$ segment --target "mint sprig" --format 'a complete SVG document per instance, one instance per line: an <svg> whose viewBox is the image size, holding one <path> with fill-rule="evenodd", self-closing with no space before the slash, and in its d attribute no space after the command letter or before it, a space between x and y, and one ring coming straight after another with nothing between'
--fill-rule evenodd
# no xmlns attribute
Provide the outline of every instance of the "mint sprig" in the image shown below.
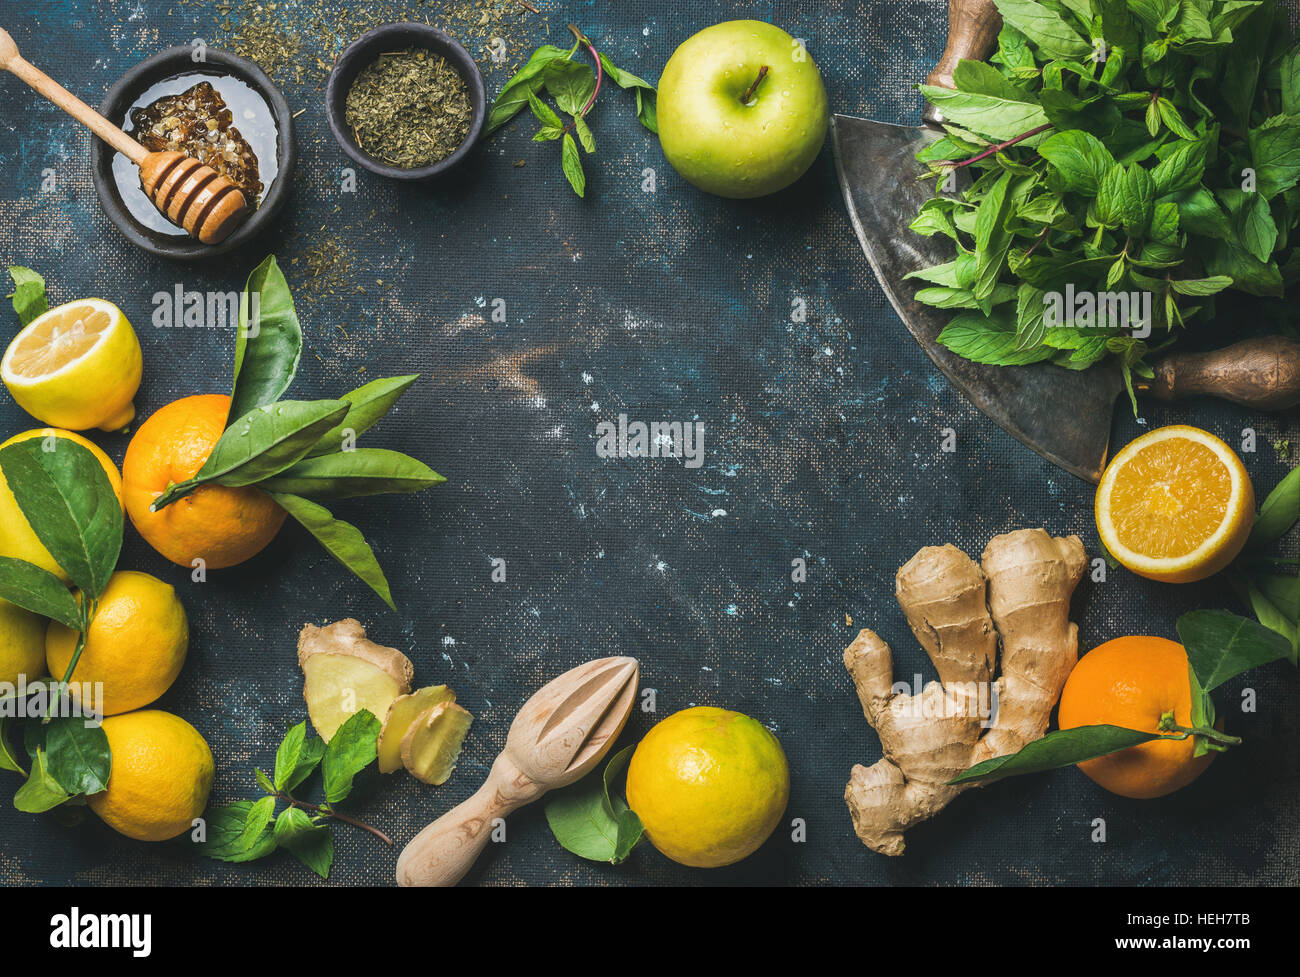
<svg viewBox="0 0 1300 977"><path fill-rule="evenodd" d="M307 737L305 720L289 729L276 751L272 775L256 767L253 779L263 793L258 799L239 801L212 809L205 814L206 837L195 845L201 855L223 861L242 862L257 860L283 848L320 878L328 878L335 852L330 824L335 820L363 829L392 847L393 840L381 830L338 810L337 805L348 799L353 790L355 777L375 761L381 724L368 710L360 710L341 725L327 745L320 736ZM319 769L325 800L317 805L292 793Z"/></svg>
<svg viewBox="0 0 1300 977"><path fill-rule="evenodd" d="M527 106L541 126L532 138L536 142L560 141L562 172L579 198L585 196L586 178L578 146L589 155L595 154L596 142L587 120L606 77L625 90L635 91L637 117L645 128L657 133L656 88L643 79L619 68L578 28L572 24L568 27L577 40L568 51L551 45L541 46L500 91L489 112L487 134L497 131ZM582 49L589 53L595 68L573 60ZM544 94L554 100L554 107L545 100Z"/></svg>

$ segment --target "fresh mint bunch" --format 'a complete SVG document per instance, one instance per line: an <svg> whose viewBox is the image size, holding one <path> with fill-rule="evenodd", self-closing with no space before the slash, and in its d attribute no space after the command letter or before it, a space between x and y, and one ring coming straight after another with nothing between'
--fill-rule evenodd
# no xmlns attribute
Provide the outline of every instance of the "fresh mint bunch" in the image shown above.
<svg viewBox="0 0 1300 977"><path fill-rule="evenodd" d="M946 133L918 154L939 179L937 195L924 204L911 229L926 236L941 234L953 240L954 260L916 273L919 302L957 311L938 342L967 359L1001 366L1047 362L1078 371L1109 357L1119 363L1132 398L1132 375L1151 377L1146 355L1180 326L1214 317L1214 295L1227 288L1276 299L1300 277L1300 251L1294 247L1300 210L1300 49L1276 0L994 0L1005 22L991 63L962 61L954 74L956 91L922 85L922 93L944 114ZM1098 302L1090 322L1064 324L1044 311L1071 286L1076 295L1150 294L1149 319L1142 304ZM971 177L964 191L954 190L959 172Z"/></svg>
<svg viewBox="0 0 1300 977"><path fill-rule="evenodd" d="M647 129L657 133L656 92L654 86L640 78L615 66L607 56L597 51L592 41L574 25L568 25L577 40L568 51L548 44L538 48L526 63L503 87L489 111L487 133L495 132L527 106L542 126L532 139L539 142L560 140L562 171L579 198L585 195L586 178L578 145L588 154L594 154L596 147L594 136L586 120L595 103L604 79L608 78L620 87L635 91L637 117ZM573 59L583 48L589 53L595 65L594 69ZM545 94L555 101L555 108L544 99Z"/></svg>
<svg viewBox="0 0 1300 977"><path fill-rule="evenodd" d="M307 738L305 721L290 728L277 750L272 775L255 768L253 778L264 794L254 801L240 801L210 810L205 816L207 837L196 845L201 855L228 862L252 862L283 848L321 878L328 878L335 853L330 821L341 821L366 830L391 846L394 842L380 830L338 811L336 806L351 795L355 777L376 760L380 721L363 709L347 719L327 744L318 736ZM319 768L324 801L318 805L300 799L293 793Z"/></svg>

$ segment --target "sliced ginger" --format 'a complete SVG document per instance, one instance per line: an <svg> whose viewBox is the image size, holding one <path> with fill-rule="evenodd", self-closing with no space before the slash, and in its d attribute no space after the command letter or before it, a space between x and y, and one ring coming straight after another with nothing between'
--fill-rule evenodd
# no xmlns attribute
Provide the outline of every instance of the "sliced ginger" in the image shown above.
<svg viewBox="0 0 1300 977"><path fill-rule="evenodd" d="M391 773L401 769L403 765L401 752L402 742L411 725L426 712L442 702L455 702L455 693L444 684L422 688L408 695L399 696L389 707L378 742L378 766L381 773Z"/></svg>
<svg viewBox="0 0 1300 977"><path fill-rule="evenodd" d="M414 671L412 663L399 650L379 645L367 639L365 629L355 619L346 619L321 628L306 624L300 634L298 649L299 663L304 675L304 695L312 723L319 735L328 742L346 719L360 710L367 710L378 718L386 717L395 700L409 692Z"/></svg>
<svg viewBox="0 0 1300 977"><path fill-rule="evenodd" d="M411 724L401 742L401 756L403 764L410 773L424 783L439 785L445 783L453 771L464 740L472 722L472 716L455 702L443 701L426 710Z"/></svg>

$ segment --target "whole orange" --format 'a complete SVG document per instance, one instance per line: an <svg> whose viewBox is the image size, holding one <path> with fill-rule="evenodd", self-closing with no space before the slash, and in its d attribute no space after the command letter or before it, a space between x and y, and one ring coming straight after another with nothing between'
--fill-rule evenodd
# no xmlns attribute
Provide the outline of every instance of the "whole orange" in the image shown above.
<svg viewBox="0 0 1300 977"><path fill-rule="evenodd" d="M1126 636L1107 641L1082 657L1067 679L1059 705L1059 725L1062 730L1091 725L1107 724L1157 733L1162 717L1172 713L1175 724L1191 727L1191 688L1188 657L1182 644L1155 636ZM1156 740L1078 764L1079 768L1097 784L1117 795L1139 799L1162 797L1189 784L1209 766L1214 753L1194 757L1194 736L1181 740Z"/></svg>
<svg viewBox="0 0 1300 977"><path fill-rule="evenodd" d="M202 559L207 568L216 569L237 565L261 551L273 538L288 514L270 498L255 488L206 485L155 513L150 506L171 482L179 483L197 474L223 432L231 400L226 395L201 395L180 399L158 410L140 427L129 446L123 463L123 495L129 519L143 538L158 552L173 562L188 567Z"/></svg>

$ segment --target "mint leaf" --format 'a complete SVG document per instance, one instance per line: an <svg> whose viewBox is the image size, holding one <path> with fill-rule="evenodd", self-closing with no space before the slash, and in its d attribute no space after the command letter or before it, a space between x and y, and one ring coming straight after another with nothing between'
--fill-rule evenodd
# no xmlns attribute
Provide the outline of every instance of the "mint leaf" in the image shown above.
<svg viewBox="0 0 1300 977"><path fill-rule="evenodd" d="M1052 10L1034 0L994 0L1005 23L1015 28L1048 59L1086 59L1092 52L1092 45L1070 24Z"/></svg>
<svg viewBox="0 0 1300 977"><path fill-rule="evenodd" d="M355 776L377 758L377 740L383 725L368 711L363 709L349 717L338 729L327 745L321 765L327 802L332 804L342 801L351 793Z"/></svg>
<svg viewBox="0 0 1300 977"><path fill-rule="evenodd" d="M548 92L555 100L561 112L571 115L580 115L595 92L595 75L591 68L584 64L571 61L553 61L546 66L543 71L544 84Z"/></svg>
<svg viewBox="0 0 1300 977"><path fill-rule="evenodd" d="M972 361L994 365L1025 365L1050 358L1053 350L1047 346L1019 349L1016 328L1001 317L991 318L979 313L968 313L955 318L942 331L937 340L939 344Z"/></svg>
<svg viewBox="0 0 1300 977"><path fill-rule="evenodd" d="M1114 157L1101 141L1089 133L1079 130L1070 130L1053 134L1043 141L1038 148L1039 154L1051 164L1060 182L1061 189L1080 193L1089 198L1096 196L1102 179L1115 164Z"/></svg>
<svg viewBox="0 0 1300 977"><path fill-rule="evenodd" d="M312 819L301 809L290 807L277 816L274 828L274 837L277 843L291 852L301 863L323 879L327 879L332 865L334 851L332 835L328 827L313 823Z"/></svg>
<svg viewBox="0 0 1300 977"><path fill-rule="evenodd" d="M575 193L580 197L585 197L585 175L583 171L577 145L571 135L565 133L562 143L562 168L564 173Z"/></svg>
<svg viewBox="0 0 1300 977"><path fill-rule="evenodd" d="M657 119L657 94L654 86L640 77L619 68L602 52L599 57L606 76L623 89L634 89L636 96L636 110L639 121L652 132L658 132Z"/></svg>
<svg viewBox="0 0 1300 977"><path fill-rule="evenodd" d="M1169 285L1176 293L1192 296L1206 296L1215 294L1233 285L1232 279L1225 276L1214 276L1200 279L1169 280Z"/></svg>
<svg viewBox="0 0 1300 977"><path fill-rule="evenodd" d="M276 850L277 844L270 829L265 827L247 848L244 844L244 832L254 803L249 801L240 801L210 809L204 815L205 840L194 845L196 850L201 856L234 863L241 863L256 860L270 854Z"/></svg>
<svg viewBox="0 0 1300 977"><path fill-rule="evenodd" d="M580 116L573 116L574 129L584 150L589 154L594 153L596 148L594 137L586 121Z"/></svg>
<svg viewBox="0 0 1300 977"><path fill-rule="evenodd" d="M254 847L263 842L263 837L274 815L275 797L266 796L251 804L248 810L243 829L238 840L238 849L242 852L251 851Z"/></svg>
<svg viewBox="0 0 1300 977"><path fill-rule="evenodd" d="M1004 173L981 203L977 213L974 231L977 253L976 277L971 291L986 313L992 308L988 301L993 295L1012 241L1012 234L1007 225L1007 216L1030 190L1032 183L1028 178L1013 178L1012 173Z"/></svg>
<svg viewBox="0 0 1300 977"><path fill-rule="evenodd" d="M1270 206L1261 194L1229 189L1218 192L1218 196L1229 216L1238 243L1248 252L1261 262L1267 262L1272 254L1278 238L1278 229L1271 214Z"/></svg>
<svg viewBox="0 0 1300 977"><path fill-rule="evenodd" d="M294 790L314 772L320 764L326 750L326 742L319 736L314 736L305 742L293 771L286 782L284 790L289 791Z"/></svg>
<svg viewBox="0 0 1300 977"><path fill-rule="evenodd" d="M1265 122L1260 128L1251 130L1248 136L1249 147L1258 182L1257 190L1264 198L1269 200L1300 182L1300 118L1284 116L1275 116Z"/></svg>
<svg viewBox="0 0 1300 977"><path fill-rule="evenodd" d="M563 129L563 123L559 115L537 96L530 92L528 96L528 104L535 117L546 127Z"/></svg>
<svg viewBox="0 0 1300 977"><path fill-rule="evenodd" d="M1103 224L1109 227L1121 226L1128 235L1140 235L1148 229L1154 213L1156 190L1151 174L1138 164L1123 166L1118 164L1107 171L1100 184L1096 204L1097 213Z"/></svg>
<svg viewBox="0 0 1300 977"><path fill-rule="evenodd" d="M306 738L306 720L288 730L277 750L273 778L275 790L280 791L287 789L288 782L297 768Z"/></svg>
<svg viewBox="0 0 1300 977"><path fill-rule="evenodd" d="M498 94L489 112L484 135L490 135L508 122L529 103L529 96L535 93L542 85L541 75L546 66L556 60L568 60L576 52L577 46L568 51L551 45L543 45L532 54L529 60L506 84Z"/></svg>
<svg viewBox="0 0 1300 977"><path fill-rule="evenodd" d="M1023 95L1019 100L922 85L920 89L927 99L941 111L946 119L988 138L1001 141L1015 138L1030 130L1048 124L1048 119L1041 106L1032 96Z"/></svg>
<svg viewBox="0 0 1300 977"><path fill-rule="evenodd" d="M1155 166L1151 173L1157 196L1163 196L1193 189L1199 185L1205 170L1206 160L1206 143L1202 141L1181 143Z"/></svg>

